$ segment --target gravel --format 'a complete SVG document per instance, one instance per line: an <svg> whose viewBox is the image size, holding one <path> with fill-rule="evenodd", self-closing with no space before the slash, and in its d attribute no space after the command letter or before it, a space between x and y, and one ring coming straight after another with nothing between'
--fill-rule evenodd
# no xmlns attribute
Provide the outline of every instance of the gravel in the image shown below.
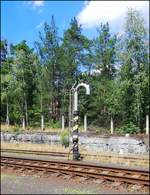
<svg viewBox="0 0 150 195"><path fill-rule="evenodd" d="M2 169L1 176L1 194L134 194L146 194L141 190L143 189L135 188L135 186L130 190L128 190L119 186L114 187L108 183L109 184L103 184L103 182L93 183L89 181L76 179L72 179L65 177L59 176L61 177L56 177L55 175L47 176L48 177L39 174L39 173L35 174L31 173L26 174L23 172L16 172L12 170L7 168L8 169Z"/></svg>
<svg viewBox="0 0 150 195"><path fill-rule="evenodd" d="M51 177L47 178L41 177L37 175L38 176L30 176L24 175L20 176L7 174L6 173L1 175L1 193L4 194L101 194L105 193L103 191L99 191L99 189L94 189L94 187L83 185L85 184L74 184L71 182L67 180L60 180L60 178Z"/></svg>

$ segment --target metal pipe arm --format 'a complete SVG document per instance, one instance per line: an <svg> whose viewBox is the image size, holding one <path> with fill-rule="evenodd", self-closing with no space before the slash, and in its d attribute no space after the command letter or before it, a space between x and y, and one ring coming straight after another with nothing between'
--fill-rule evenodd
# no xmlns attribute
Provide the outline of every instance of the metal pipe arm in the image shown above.
<svg viewBox="0 0 150 195"><path fill-rule="evenodd" d="M78 111L78 88L80 87L84 87L86 90L86 94L89 95L90 95L90 89L89 85L84 83L79 83L81 84L78 84L76 88L74 90L74 111Z"/></svg>

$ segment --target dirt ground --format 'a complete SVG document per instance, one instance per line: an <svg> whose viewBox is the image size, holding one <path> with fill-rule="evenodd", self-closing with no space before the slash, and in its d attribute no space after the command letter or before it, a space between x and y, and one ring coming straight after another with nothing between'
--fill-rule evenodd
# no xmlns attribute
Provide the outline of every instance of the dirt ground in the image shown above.
<svg viewBox="0 0 150 195"><path fill-rule="evenodd" d="M1 194L148 194L148 191L142 191L142 189L137 186L133 186L127 189L124 188L119 185L115 184L116 185L111 185L108 183L104 184L99 182L95 183L93 182L80 179L72 179L62 176L57 177L56 175L45 176L41 176L38 172L37 174L29 173L28 174L12 171L8 169L6 169L1 171Z"/></svg>

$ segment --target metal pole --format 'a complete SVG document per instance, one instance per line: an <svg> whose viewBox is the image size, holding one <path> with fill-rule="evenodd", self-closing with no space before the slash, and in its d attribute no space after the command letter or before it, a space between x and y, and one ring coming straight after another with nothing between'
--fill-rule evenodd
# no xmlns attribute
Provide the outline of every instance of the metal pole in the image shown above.
<svg viewBox="0 0 150 195"><path fill-rule="evenodd" d="M73 112L73 160L79 160L80 154L79 155L78 140L79 142L78 138L79 140L78 127L79 127L78 122L79 117L78 114L78 96L77 89L75 89L74 92L74 97Z"/></svg>
<svg viewBox="0 0 150 195"><path fill-rule="evenodd" d="M78 96L77 89L75 89L74 94L74 112L78 111Z"/></svg>
<svg viewBox="0 0 150 195"><path fill-rule="evenodd" d="M78 122L79 118L78 107L78 88L82 86L83 87L86 89L86 94L88 95L90 94L90 90L89 85L88 85L84 83L81 83L77 85L75 89L74 87L74 97L73 112L73 160L79 160L80 157L78 145L79 138L79 134L78 130L79 126Z"/></svg>
<svg viewBox="0 0 150 195"><path fill-rule="evenodd" d="M70 90L69 97L69 135L68 140L70 136L71 135L72 121L72 93L74 90L74 88L77 82L75 80L75 82ZM68 158L69 160L70 149L70 145L69 143L69 149Z"/></svg>

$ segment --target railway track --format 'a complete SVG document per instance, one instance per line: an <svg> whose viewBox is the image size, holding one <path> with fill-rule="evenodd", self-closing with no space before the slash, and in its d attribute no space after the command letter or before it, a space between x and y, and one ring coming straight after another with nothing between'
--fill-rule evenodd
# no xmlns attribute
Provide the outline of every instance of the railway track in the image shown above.
<svg viewBox="0 0 150 195"><path fill-rule="evenodd" d="M58 152L46 152L42 151L28 150L23 150L9 149L1 149L1 152L12 153L26 154L41 155L56 156L63 157L67 157L68 155L68 153Z"/></svg>
<svg viewBox="0 0 150 195"><path fill-rule="evenodd" d="M1 167L11 167L15 169L30 170L37 171L41 171L44 173L56 173L59 175L67 175L71 177L78 176L83 177L89 179L99 179L105 181L116 181L122 183L136 184L141 185L148 186L150 185L149 180L149 171L147 170L139 170L123 168L111 167L93 164L85 163L86 162L67 161L45 160L40 160L24 158L11 157L5 156L1 156Z"/></svg>
<svg viewBox="0 0 150 195"><path fill-rule="evenodd" d="M1 153L11 153L26 154L40 155L43 156L41 155L49 156L64 157L68 158L68 153L66 152L56 152L44 151L30 150L10 149L1 149ZM83 158L88 157L86 156L91 157L106 156L103 154L90 154L82 153L81 156ZM137 157L130 156L130 159L137 160L141 160L141 158L138 159ZM124 158L126 157L122 157L125 159L129 157Z"/></svg>

